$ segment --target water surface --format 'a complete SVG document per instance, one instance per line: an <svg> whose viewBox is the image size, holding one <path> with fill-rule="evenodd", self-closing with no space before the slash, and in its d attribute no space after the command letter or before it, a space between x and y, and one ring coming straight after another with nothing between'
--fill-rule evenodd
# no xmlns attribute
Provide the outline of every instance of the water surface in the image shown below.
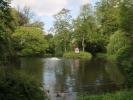
<svg viewBox="0 0 133 100"><path fill-rule="evenodd" d="M88 61L90 60L71 59L48 58L47 58L22 58L21 61L20 69L25 71L28 74L35 77L37 79L44 84L44 87L45 89L50 91L50 98L53 100L75 100L77 95L81 94L83 95L88 94L99 94L114 91L120 90L120 89L124 88L125 77L121 70L115 63L107 62L103 60L94 60ZM60 97L56 97L57 93L58 93L62 96Z"/></svg>

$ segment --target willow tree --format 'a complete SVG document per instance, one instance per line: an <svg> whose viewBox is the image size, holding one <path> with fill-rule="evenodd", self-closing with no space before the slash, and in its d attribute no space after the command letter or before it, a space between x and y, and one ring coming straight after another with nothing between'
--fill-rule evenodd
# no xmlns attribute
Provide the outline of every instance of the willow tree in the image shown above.
<svg viewBox="0 0 133 100"><path fill-rule="evenodd" d="M119 18L117 20L119 23L119 31L114 32L113 36L112 34L109 42L109 43L107 47L107 51L110 55L114 55L113 54L118 58L119 58L121 62L125 60L130 61L132 59L133 55L132 51L133 49L133 41L132 43L133 39L133 1L131 0L121 0L121 3L120 1L118 6L117 4L117 8L119 8ZM131 62L133 62L132 60Z"/></svg>

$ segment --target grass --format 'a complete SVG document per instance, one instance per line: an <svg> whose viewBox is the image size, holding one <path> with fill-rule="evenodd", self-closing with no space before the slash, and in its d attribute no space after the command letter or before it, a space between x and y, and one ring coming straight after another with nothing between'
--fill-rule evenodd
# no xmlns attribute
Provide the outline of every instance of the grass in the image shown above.
<svg viewBox="0 0 133 100"><path fill-rule="evenodd" d="M88 52L82 52L78 53L72 52L67 52L63 54L63 57L66 58L74 58L87 59L91 59L92 58L92 54Z"/></svg>
<svg viewBox="0 0 133 100"><path fill-rule="evenodd" d="M77 100L133 100L133 90L131 91L122 91L114 93L109 93L101 95L96 95L92 96L94 95L90 96L79 96Z"/></svg>

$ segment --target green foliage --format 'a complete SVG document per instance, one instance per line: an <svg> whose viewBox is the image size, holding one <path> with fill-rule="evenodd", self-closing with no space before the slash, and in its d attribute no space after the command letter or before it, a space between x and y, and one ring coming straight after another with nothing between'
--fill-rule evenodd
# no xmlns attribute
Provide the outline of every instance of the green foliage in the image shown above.
<svg viewBox="0 0 133 100"><path fill-rule="evenodd" d="M118 31L114 33L110 38L110 39L109 43L107 47L107 51L108 55L116 55L121 54L118 52L121 52L127 47L130 45L130 41L127 36L126 36L124 32L120 31Z"/></svg>
<svg viewBox="0 0 133 100"><path fill-rule="evenodd" d="M54 34L54 37L50 39L49 43L50 51L52 50L55 56L57 56L62 57L64 49L64 44L62 43L63 41L60 36L61 35L56 34L55 36Z"/></svg>
<svg viewBox="0 0 133 100"><path fill-rule="evenodd" d="M11 37L11 35L14 30L16 25L15 24L14 19L11 13L11 8L10 8L8 0L0 0L0 62L6 62L11 59L12 56L14 56L12 44Z"/></svg>
<svg viewBox="0 0 133 100"><path fill-rule="evenodd" d="M43 55L45 53L46 49L48 46L48 44L45 38L44 37L43 32L41 31L42 30L36 27L18 27L15 32L12 36L12 37L14 41L14 46L18 54L18 55L23 56L34 56Z"/></svg>
<svg viewBox="0 0 133 100"><path fill-rule="evenodd" d="M18 71L7 72L6 70L0 69L0 100L45 100L44 91L40 89L43 88L42 84L35 80L34 78L30 77L29 76Z"/></svg>
<svg viewBox="0 0 133 100"><path fill-rule="evenodd" d="M125 48L121 49L117 55L117 61L120 63L118 63L126 74L127 75L126 78L127 76L127 81L128 87L133 87L133 51L132 53L133 49L133 46L131 45Z"/></svg>
<svg viewBox="0 0 133 100"><path fill-rule="evenodd" d="M107 37L101 34L97 33L93 33L88 35L88 40L86 42L86 46L85 50L90 52L94 55L96 55L96 53L106 53L106 45L108 44Z"/></svg>
<svg viewBox="0 0 133 100"><path fill-rule="evenodd" d="M19 8L17 12L17 17L19 18L18 22L18 26L24 26L28 24L29 24L30 20L30 14L31 16L30 8L29 8L25 6L24 8L20 10Z"/></svg>
<svg viewBox="0 0 133 100"><path fill-rule="evenodd" d="M48 48L46 49L46 53L50 55L54 55L55 53L55 49L53 39L53 35L52 34L49 34L45 35L45 37L48 42Z"/></svg>
<svg viewBox="0 0 133 100"><path fill-rule="evenodd" d="M63 8L60 12L55 15L54 16L55 19L54 24L54 29L58 36L60 40L60 42L64 43L63 44L63 48L64 50L62 51L66 52L67 50L67 46L69 41L70 35L71 29L72 31L71 19L70 10Z"/></svg>
<svg viewBox="0 0 133 100"><path fill-rule="evenodd" d="M120 31L118 31L112 35L110 39L110 41L107 47L107 51L108 55L107 57L110 61L110 58L112 61L112 59L118 62L119 65L127 75L127 83L129 87L131 86L132 88L133 84L133 73L132 75L133 65L132 67L133 63L133 53L132 38L126 34L127 33Z"/></svg>
<svg viewBox="0 0 133 100"><path fill-rule="evenodd" d="M99 28L99 32L103 34L108 36L112 34L116 31L118 30L119 26L119 19L118 21L119 17L119 10L120 0L99 0L101 1L97 3L96 8L96 15L97 21Z"/></svg>
<svg viewBox="0 0 133 100"><path fill-rule="evenodd" d="M120 11L120 25L121 29L125 31L126 33L127 31L127 34L131 36L133 33L133 0L123 0L122 4L121 2Z"/></svg>
<svg viewBox="0 0 133 100"><path fill-rule="evenodd" d="M63 57L66 58L74 58L87 59L91 59L92 57L91 53L87 52L82 52L78 53L72 52L67 52L65 53L64 53Z"/></svg>
<svg viewBox="0 0 133 100"><path fill-rule="evenodd" d="M43 30L44 28L44 23L40 21L34 21L34 22L28 25L28 26L37 27Z"/></svg>
<svg viewBox="0 0 133 100"><path fill-rule="evenodd" d="M117 61L120 66L121 66L123 70L127 75L127 83L129 87L131 86L132 88L133 84L133 74L132 69L133 71L133 65L132 67L133 63L133 48L132 44L133 44L132 40L133 28L132 29L133 25L133 1L131 0L122 0L119 4L119 19L118 19L120 27L119 28L123 31L118 31L114 33L115 34L111 36L110 39L109 43L107 47L107 52L110 59L110 56L112 60L112 58Z"/></svg>
<svg viewBox="0 0 133 100"><path fill-rule="evenodd" d="M86 50L85 49L86 43L87 42L84 42L89 40L88 36L89 38L90 34L94 34L96 31L97 26L96 25L95 20L91 7L91 5L87 4L86 4L81 7L79 16L75 19L77 20L74 20L75 38L77 38L80 43L82 47L82 51Z"/></svg>
<svg viewBox="0 0 133 100"><path fill-rule="evenodd" d="M94 96L96 95L86 96L78 96L80 97L76 99L79 100L132 100L133 98L133 91L121 91L119 92L113 93L109 93L102 95L98 95Z"/></svg>
<svg viewBox="0 0 133 100"><path fill-rule="evenodd" d="M120 64L122 67L125 73L126 73L127 81L126 80L127 86L128 88L132 88L133 86L133 65L132 67L133 63L133 58L129 58L131 59L125 60Z"/></svg>
<svg viewBox="0 0 133 100"><path fill-rule="evenodd" d="M78 19L74 20L75 34L75 38L77 39L79 46L79 48L82 48L83 52L85 48L85 51L91 52L94 56L97 53L102 52L106 52L106 46L108 42L107 40L107 36L104 35L98 31L98 27L96 18L95 17L94 13L91 7L92 6L88 4L84 4L86 5L83 5L81 9L80 14L77 18Z"/></svg>

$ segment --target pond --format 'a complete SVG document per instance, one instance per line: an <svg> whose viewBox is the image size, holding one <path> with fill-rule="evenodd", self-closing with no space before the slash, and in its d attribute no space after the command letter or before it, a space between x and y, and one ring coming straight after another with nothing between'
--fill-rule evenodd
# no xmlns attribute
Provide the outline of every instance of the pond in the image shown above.
<svg viewBox="0 0 133 100"><path fill-rule="evenodd" d="M52 100L76 100L74 99L78 96L76 95L83 95L87 94L88 95L95 94L99 94L103 93L116 91L124 88L125 78L125 77L120 68L114 63L109 62L102 60L97 59L89 61L89 60L72 59L52 58L22 58L21 60L20 69L23 70L29 75L33 76L45 85L44 86L45 89L50 91L49 95L51 99ZM62 97L56 97L56 96L58 94Z"/></svg>

